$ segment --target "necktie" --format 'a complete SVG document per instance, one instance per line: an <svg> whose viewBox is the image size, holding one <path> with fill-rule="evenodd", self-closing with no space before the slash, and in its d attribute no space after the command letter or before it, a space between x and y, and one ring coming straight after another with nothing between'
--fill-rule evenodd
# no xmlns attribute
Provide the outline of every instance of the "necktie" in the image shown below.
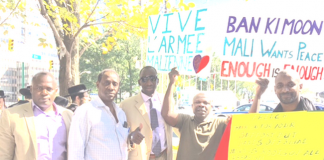
<svg viewBox="0 0 324 160"><path fill-rule="evenodd" d="M151 126L153 133L153 135L154 139L153 137L152 148L152 152L156 155L154 156L159 156L161 152L161 144L159 136L157 131L154 130L158 127L159 127L158 121L157 112L155 108L153 108L153 104L151 99L149 99L150 103L150 116Z"/></svg>

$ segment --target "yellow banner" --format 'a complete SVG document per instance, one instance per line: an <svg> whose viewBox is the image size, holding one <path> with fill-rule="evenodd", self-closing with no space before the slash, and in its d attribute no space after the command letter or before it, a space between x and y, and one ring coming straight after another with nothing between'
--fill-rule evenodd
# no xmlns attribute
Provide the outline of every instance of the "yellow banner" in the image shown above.
<svg viewBox="0 0 324 160"><path fill-rule="evenodd" d="M254 114L234 115L232 121L228 155L228 160L305 160L324 160L324 112L291 112L289 113Z"/></svg>

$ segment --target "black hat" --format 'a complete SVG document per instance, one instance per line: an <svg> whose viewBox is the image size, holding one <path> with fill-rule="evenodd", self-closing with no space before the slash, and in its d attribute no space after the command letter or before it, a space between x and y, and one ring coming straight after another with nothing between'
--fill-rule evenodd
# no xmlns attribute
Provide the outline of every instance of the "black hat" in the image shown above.
<svg viewBox="0 0 324 160"><path fill-rule="evenodd" d="M55 103L56 104L60 106L65 107L68 105L68 99L65 98L61 96L57 96L54 101Z"/></svg>
<svg viewBox="0 0 324 160"><path fill-rule="evenodd" d="M27 96L31 97L30 87L32 86L28 86L25 88L21 88L19 91L19 93L23 95L23 96Z"/></svg>
<svg viewBox="0 0 324 160"><path fill-rule="evenodd" d="M9 97L4 95L4 91L2 90L0 90L0 98L4 98Z"/></svg>
<svg viewBox="0 0 324 160"><path fill-rule="evenodd" d="M80 84L78 85L73 86L69 88L68 87L68 91L69 95L63 97L74 96L78 94L83 93L90 91L89 88L88 90L84 84Z"/></svg>

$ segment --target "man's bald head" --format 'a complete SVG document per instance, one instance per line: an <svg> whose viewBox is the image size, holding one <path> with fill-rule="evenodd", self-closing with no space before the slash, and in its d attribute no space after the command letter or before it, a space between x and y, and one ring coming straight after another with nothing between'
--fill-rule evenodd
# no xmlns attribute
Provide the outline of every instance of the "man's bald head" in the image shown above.
<svg viewBox="0 0 324 160"><path fill-rule="evenodd" d="M102 71L98 76L97 82L100 82L104 74L107 72L113 73L117 75L119 81L120 83L120 79L119 75L115 70L111 69L106 69Z"/></svg>
<svg viewBox="0 0 324 160"><path fill-rule="evenodd" d="M302 82L300 81L300 77L298 73L294 70L287 69L285 70L280 71L275 79L275 82L277 82L279 78L284 77L291 77L292 80L298 83Z"/></svg>
<svg viewBox="0 0 324 160"><path fill-rule="evenodd" d="M212 102L212 96L211 98L210 94L207 94L203 92L201 92L197 94L193 97L193 101L198 98L203 97L205 97L208 101Z"/></svg>
<svg viewBox="0 0 324 160"><path fill-rule="evenodd" d="M206 117L210 114L212 107L211 102L212 104L212 99L209 94L203 93L204 92L200 93L199 93L194 96L193 101L192 107L195 117L196 120L200 122L204 121Z"/></svg>
<svg viewBox="0 0 324 160"><path fill-rule="evenodd" d="M297 106L298 102L299 102L301 89L303 88L299 75L296 71L292 70L284 70L280 72L279 72L275 80L275 83L274 90L282 105L292 105Z"/></svg>
<svg viewBox="0 0 324 160"><path fill-rule="evenodd" d="M57 87L57 84L53 75L49 72L40 72L35 75L34 76L32 79L32 85L37 84L40 80L42 78L45 76L48 76L52 78L53 82L53 86L56 87Z"/></svg>

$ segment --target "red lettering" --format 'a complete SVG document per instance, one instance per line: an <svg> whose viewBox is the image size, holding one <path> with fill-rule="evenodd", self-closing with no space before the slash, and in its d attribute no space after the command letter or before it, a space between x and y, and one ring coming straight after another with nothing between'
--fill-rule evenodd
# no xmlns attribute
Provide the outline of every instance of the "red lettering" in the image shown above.
<svg viewBox="0 0 324 160"><path fill-rule="evenodd" d="M235 69L232 68L234 68L232 63L230 61L229 68L229 77L231 74L231 70L232 72L234 77L236 77L237 68L238 66L238 62L235 63Z"/></svg>
<svg viewBox="0 0 324 160"><path fill-rule="evenodd" d="M286 67L290 66L290 64L285 64L284 67L285 70L286 68ZM292 67L293 69L293 66Z"/></svg>
<svg viewBox="0 0 324 160"><path fill-rule="evenodd" d="M323 68L323 67L320 68L322 69L320 73L319 71L319 67L318 70L316 78L318 81L318 77L320 74L320 80L322 80Z"/></svg>
<svg viewBox="0 0 324 160"><path fill-rule="evenodd" d="M316 76L314 76L314 75L313 72L314 74L314 69L318 70L317 69L317 67L313 67L312 70L312 76L311 80L316 80Z"/></svg>
<svg viewBox="0 0 324 160"><path fill-rule="evenodd" d="M304 72L302 77L300 78L303 79L304 77L305 80L309 80L309 79L311 76L311 69L310 67L310 71L307 75L308 70L308 66L305 68L303 65L300 69L300 73L301 72L303 68L304 70Z"/></svg>
<svg viewBox="0 0 324 160"><path fill-rule="evenodd" d="M238 70L238 75L239 77L243 77L245 74L248 68L246 67L245 62L241 62L239 65ZM243 65L243 72L241 75L241 69Z"/></svg>
<svg viewBox="0 0 324 160"><path fill-rule="evenodd" d="M247 68L246 73L248 78L252 77L254 73L256 65L256 62L254 62L253 65L252 73L250 74L247 72L249 71ZM248 61L247 66L249 66L249 62Z"/></svg>
<svg viewBox="0 0 324 160"><path fill-rule="evenodd" d="M271 64L270 63L267 70L267 64L265 64L264 73L263 77L265 77L266 73L267 72L268 72L267 77L269 77Z"/></svg>
<svg viewBox="0 0 324 160"><path fill-rule="evenodd" d="M224 77L229 77L229 74L225 75L224 72L226 70L224 66L225 66L226 63L229 63L229 61L223 61L221 67L221 76Z"/></svg>
<svg viewBox="0 0 324 160"><path fill-rule="evenodd" d="M259 67L260 65L265 66L263 65L265 64L261 63L257 65L256 72L257 77L261 78L260 77L262 76L262 72L258 72Z"/></svg>

